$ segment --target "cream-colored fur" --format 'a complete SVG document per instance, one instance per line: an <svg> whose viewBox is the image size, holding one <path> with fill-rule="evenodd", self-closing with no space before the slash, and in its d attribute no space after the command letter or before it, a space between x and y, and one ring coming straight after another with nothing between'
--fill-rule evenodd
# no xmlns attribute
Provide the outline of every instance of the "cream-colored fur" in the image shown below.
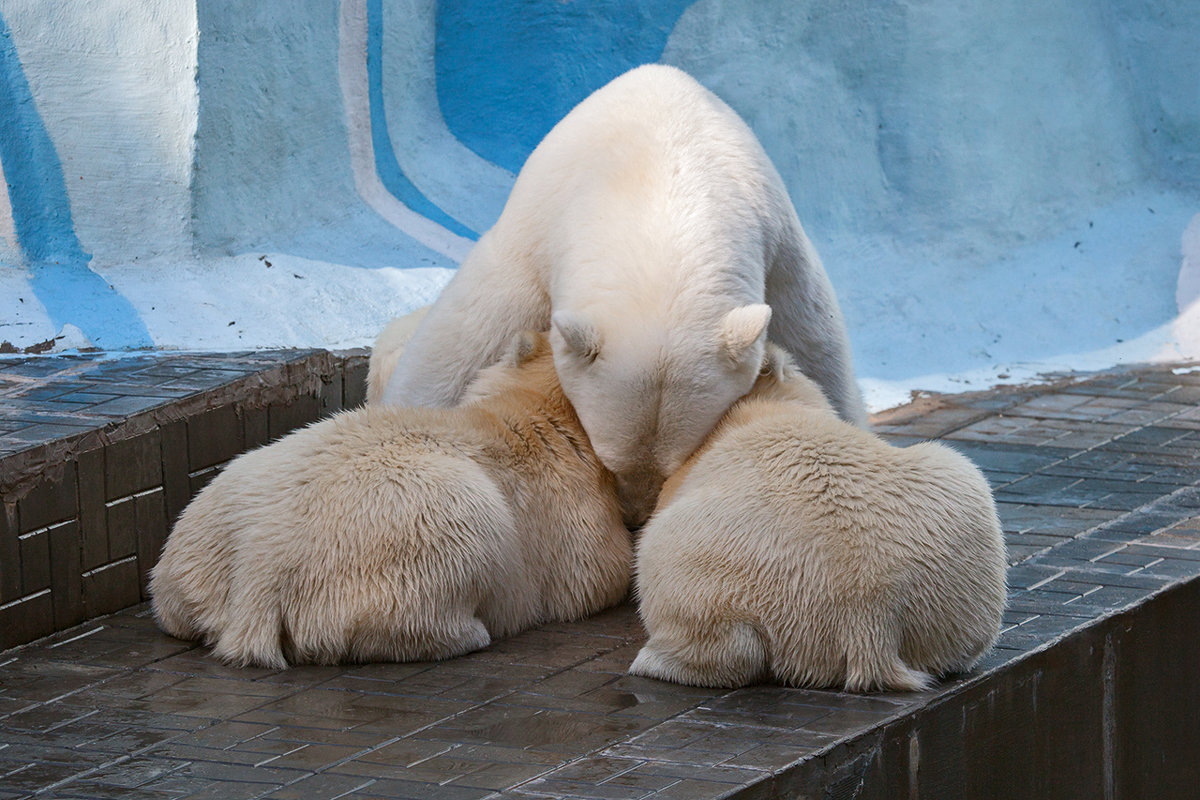
<svg viewBox="0 0 1200 800"><path fill-rule="evenodd" d="M366 403L370 405L382 404L384 392L397 363L421 321L429 310L429 306L424 306L404 316L392 319L377 338L372 347L368 367Z"/></svg>
<svg viewBox="0 0 1200 800"><path fill-rule="evenodd" d="M844 320L822 264L801 226L782 181L754 134L732 109L688 75L668 65L646 65L623 74L585 99L555 126L525 162L498 222L476 244L417 330L391 376L384 402L424 406L453 406L479 369L495 360L512 334L523 329L551 330L559 376L602 462L617 475L628 522L638 525L649 513L660 485L702 441L728 407L753 386L768 331L824 389L844 419L865 426L865 412L854 377Z"/></svg>
<svg viewBox="0 0 1200 800"><path fill-rule="evenodd" d="M967 458L938 443L923 443L900 449L837 418L817 386L797 371L782 351L769 345L765 371L750 394L732 407L703 446L663 488L657 510L640 535L636 565L636 589L649 640L629 669L636 674L703 686L738 686L768 678L797 686L834 687L852 691L883 689L915 690L929 685L932 676L970 667L996 639L1005 600L1005 548L991 493L983 476Z"/></svg>
<svg viewBox="0 0 1200 800"><path fill-rule="evenodd" d="M220 658L232 664L270 666L348 661L441 659L464 653L543 621L575 619L616 603L628 592L632 556L628 533L621 522L612 476L599 463L557 380L545 334L523 334L514 344L510 356L482 373L462 407L447 410L368 407L336 415L234 460L184 511L169 539L151 580L154 613L165 632L181 638L203 638Z"/></svg>

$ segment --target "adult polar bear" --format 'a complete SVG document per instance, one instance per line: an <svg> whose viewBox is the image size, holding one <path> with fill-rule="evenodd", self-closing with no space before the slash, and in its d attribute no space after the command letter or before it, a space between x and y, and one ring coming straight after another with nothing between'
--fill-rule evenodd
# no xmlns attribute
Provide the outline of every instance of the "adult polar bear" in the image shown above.
<svg viewBox="0 0 1200 800"><path fill-rule="evenodd" d="M386 386L384 403L446 407L456 403L478 370L496 360L518 330L550 328L557 371L601 461L617 476L627 523L639 524L649 513L665 476L674 472L701 442L729 406L753 386L767 335L791 353L802 370L820 385L844 420L863 426L866 414L854 378L845 326L832 287L797 218L782 181L750 129L732 109L683 71L660 64L634 68L593 93L557 124L529 157L496 224L480 239L415 332Z"/></svg>

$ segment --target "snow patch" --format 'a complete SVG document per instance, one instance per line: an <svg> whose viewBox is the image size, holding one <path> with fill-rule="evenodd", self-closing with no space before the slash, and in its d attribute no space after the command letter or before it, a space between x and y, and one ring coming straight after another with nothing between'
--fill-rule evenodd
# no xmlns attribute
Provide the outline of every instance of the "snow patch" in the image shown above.
<svg viewBox="0 0 1200 800"><path fill-rule="evenodd" d="M78 351L92 348L93 344L83 332L75 325L66 322L61 330L54 338L54 345L46 352L57 354L72 351Z"/></svg>

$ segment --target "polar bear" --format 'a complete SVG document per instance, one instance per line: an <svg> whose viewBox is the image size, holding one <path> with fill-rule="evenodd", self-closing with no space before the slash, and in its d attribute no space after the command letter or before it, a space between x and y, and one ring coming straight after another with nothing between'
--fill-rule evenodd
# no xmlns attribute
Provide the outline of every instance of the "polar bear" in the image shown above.
<svg viewBox="0 0 1200 800"><path fill-rule="evenodd" d="M399 359L420 322L428 311L429 306L424 306L408 314L391 320L378 336L372 346L368 366L366 405L383 405L384 391Z"/></svg>
<svg viewBox="0 0 1200 800"><path fill-rule="evenodd" d="M164 631L181 639L203 638L226 663L281 668L288 664L440 659L468 652L543 621L575 619L619 602L628 594L633 556L610 474L598 461L558 382L545 334L521 334L508 357L481 373L458 409L367 407L339 414L237 458L193 500L179 519L151 576L153 610Z"/></svg>
<svg viewBox="0 0 1200 800"><path fill-rule="evenodd" d="M480 368L493 361L516 330L550 330L560 379L602 462L616 474L628 522L636 525L646 517L664 477L675 471L732 403L748 391L755 380L766 335L783 345L828 395L842 418L864 427L866 415L854 376L844 321L829 280L796 215L782 181L750 129L733 110L684 72L669 66L649 65L631 70L593 93L558 123L529 157L497 222L475 245L416 331L385 388L385 403L451 407Z"/></svg>
<svg viewBox="0 0 1200 800"><path fill-rule="evenodd" d="M1006 551L991 492L979 470L961 454L934 442L899 448L839 420L815 383L798 372L784 351L769 345L764 372L750 394L732 407L697 453L664 485L656 512L641 532L636 557L636 592L649 639L632 664L630 673L695 685L732 687L770 678L792 686L833 687L849 691L922 689L938 674L969 668L996 639L1005 602Z"/></svg>

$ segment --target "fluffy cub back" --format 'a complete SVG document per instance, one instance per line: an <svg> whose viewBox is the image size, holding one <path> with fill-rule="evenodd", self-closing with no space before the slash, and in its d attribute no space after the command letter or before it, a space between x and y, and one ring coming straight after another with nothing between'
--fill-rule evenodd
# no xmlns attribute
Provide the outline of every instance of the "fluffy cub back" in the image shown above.
<svg viewBox="0 0 1200 800"><path fill-rule="evenodd" d="M631 552L609 475L597 463L557 384L544 336L521 336L504 362L486 371L474 399L458 409L371 407L342 413L238 458L194 499L175 526L151 581L154 611L164 630L176 636L205 639L226 662L280 667L292 663L444 658L474 649L543 620L580 617L619 600L628 589ZM545 525L546 508L561 505L573 509Z"/></svg>
<svg viewBox="0 0 1200 800"><path fill-rule="evenodd" d="M786 357L773 347L756 389L732 408L701 450L672 478L653 518L641 534L637 560L637 591L650 639L630 671L700 685L738 685L768 677L793 685L832 686L852 690L921 688L935 675L971 666L997 636L1005 595L1005 551L989 488L977 468L961 455L936 443L897 448L836 418L805 376L792 372Z"/></svg>

